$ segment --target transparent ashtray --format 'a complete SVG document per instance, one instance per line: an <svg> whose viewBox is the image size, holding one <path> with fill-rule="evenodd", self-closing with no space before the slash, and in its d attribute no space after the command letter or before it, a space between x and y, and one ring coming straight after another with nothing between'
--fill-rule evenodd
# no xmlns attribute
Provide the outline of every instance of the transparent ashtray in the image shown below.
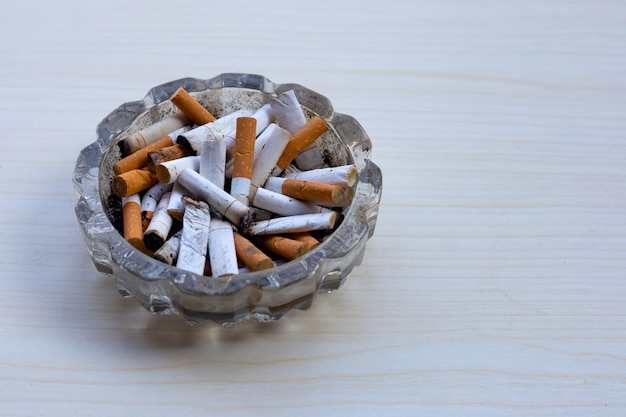
<svg viewBox="0 0 626 417"><path fill-rule="evenodd" d="M133 297L151 313L180 316L191 325L209 320L224 326L231 326L250 321L275 321L292 309L308 309L318 294L333 291L341 286L355 266L361 264L367 242L374 232L382 190L382 174L380 168L370 160L371 142L363 128L353 117L335 112L329 99L298 84L277 84L260 75L227 73L209 79L183 78L152 88L143 100L123 104L106 117L97 127L98 140L81 150L72 179L79 194L75 210L90 255L97 270L113 277L122 296ZM168 100L179 87L183 87L217 117L245 107L258 108L282 92L293 90L306 115L316 115L324 120L330 129L318 139L318 145L328 165L355 164L358 172L352 203L343 209L341 224L314 249L299 258L265 270L218 277L197 275L156 260L136 249L125 240L120 232L119 205L115 203L111 189L113 166L121 157L117 142L126 135L152 124L175 112L177 108Z"/></svg>

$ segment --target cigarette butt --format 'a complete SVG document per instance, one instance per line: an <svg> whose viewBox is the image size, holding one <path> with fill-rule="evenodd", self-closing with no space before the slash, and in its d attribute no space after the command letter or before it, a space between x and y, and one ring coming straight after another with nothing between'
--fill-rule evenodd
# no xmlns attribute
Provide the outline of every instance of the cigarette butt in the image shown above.
<svg viewBox="0 0 626 417"><path fill-rule="evenodd" d="M114 164L113 169L114 173L118 175L128 171L146 166L148 153L166 147L173 145L173 140L168 136L163 136L162 138L151 144L139 150L120 160Z"/></svg>
<svg viewBox="0 0 626 417"><path fill-rule="evenodd" d="M182 145L176 144L172 144L157 150L149 151L147 154L146 160L148 168L153 171L155 170L157 165L161 164L161 163L181 158L192 155L192 153L189 149Z"/></svg>
<svg viewBox="0 0 626 417"><path fill-rule="evenodd" d="M252 117L239 117L237 120L236 137L235 139L234 154L233 178L239 177L250 178L252 173L254 154L254 144L256 136L256 119Z"/></svg>
<svg viewBox="0 0 626 417"><path fill-rule="evenodd" d="M288 131L293 134L306 124L306 118L293 89L283 93L271 100L270 104L274 112L279 125ZM320 151L314 141L299 152L295 158L295 162L299 168L307 170L322 167L325 163Z"/></svg>
<svg viewBox="0 0 626 417"><path fill-rule="evenodd" d="M273 263L271 259L251 242L240 234L235 232L234 235L234 242L237 255L244 264L253 271L268 269L273 267Z"/></svg>
<svg viewBox="0 0 626 417"><path fill-rule="evenodd" d="M126 197L130 195L138 193L151 187L157 182L157 178L155 174L145 169L135 169L115 176L112 181L112 189L115 195L122 197Z"/></svg>
<svg viewBox="0 0 626 417"><path fill-rule="evenodd" d="M217 119L181 86L172 96L170 99L192 122L198 125L202 125L216 120Z"/></svg>
<svg viewBox="0 0 626 417"><path fill-rule="evenodd" d="M238 265L235 245L234 242L234 233L232 224L229 221L218 218L211 218L209 226L208 247L208 255L210 262L213 276L233 275L238 273Z"/></svg>
<svg viewBox="0 0 626 417"><path fill-rule="evenodd" d="M210 217L208 205L202 201L197 201L187 197L183 197L183 203L185 207L183 218L183 225L177 262L176 266L183 269L199 274L203 275L207 257L207 245L209 237Z"/></svg>
<svg viewBox="0 0 626 417"><path fill-rule="evenodd" d="M289 260L295 259L309 252L311 247L306 243L291 239L278 235L269 235L267 236L262 236L258 239L260 244L272 252Z"/></svg>
<svg viewBox="0 0 626 417"><path fill-rule="evenodd" d="M171 192L166 192L161 198L151 221L143 235L143 240L146 247L151 250L156 250L162 246L167 239L173 224L173 219L167 212L167 208L171 194Z"/></svg>
<svg viewBox="0 0 626 417"><path fill-rule="evenodd" d="M350 197L351 188L346 186L335 184L328 184L319 182L293 179L285 179L282 184L282 193L297 199L309 201L316 201L339 204Z"/></svg>
<svg viewBox="0 0 626 417"><path fill-rule="evenodd" d="M127 136L118 142L118 146L122 156L125 157L148 145L155 142L165 136L187 125L189 121L185 115L181 113L176 113L161 120L141 130Z"/></svg>
<svg viewBox="0 0 626 417"><path fill-rule="evenodd" d="M333 228L337 219L337 213L333 211L313 214L307 214L273 218L254 222L247 224L244 230L245 234L253 236L268 235L275 235L307 231L322 230L329 230Z"/></svg>
<svg viewBox="0 0 626 417"><path fill-rule="evenodd" d="M249 205L249 198L251 182L250 178L252 174L256 133L256 126L257 120L253 117L238 117L236 123L236 134L234 148L232 180L230 194L238 200L247 206Z"/></svg>
<svg viewBox="0 0 626 417"><path fill-rule="evenodd" d="M357 167L353 164L333 167L322 168L304 171L301 171L290 164L285 170L284 175L285 178L308 180L332 184L342 184L352 186L356 181L358 174Z"/></svg>
<svg viewBox="0 0 626 417"><path fill-rule="evenodd" d="M330 211L330 209L316 205L310 202L300 200L286 195L262 188L258 188L254 198L252 201L255 207L275 213L284 216L289 216L303 214L321 213Z"/></svg>
<svg viewBox="0 0 626 417"><path fill-rule="evenodd" d="M256 166L259 162L263 150L270 142L274 141L273 135L276 134L276 130L284 131L287 137L286 137L285 142L276 156L272 167L267 171L271 172L274 168L276 162L282 153L291 136L288 132L281 128L275 123L270 123L256 138L254 144L253 169L251 178L254 178L255 174ZM226 177L232 178L234 159L231 157L234 150L234 138L230 153L227 148L227 157L230 155L230 159L227 158L227 163L226 162L225 173ZM257 132L258 130L258 123L257 125Z"/></svg>
<svg viewBox="0 0 626 417"><path fill-rule="evenodd" d="M143 239L142 217L141 212L140 199L138 194L134 194L130 196L122 198L123 236L131 245L140 250L145 250Z"/></svg>
<svg viewBox="0 0 626 417"><path fill-rule="evenodd" d="M199 170L200 156L193 155L164 162L156 166L155 173L160 183L165 184L172 184L184 169L189 168L193 169L195 172Z"/></svg>
<svg viewBox="0 0 626 417"><path fill-rule="evenodd" d="M276 165L280 170L284 170L288 164L292 162L299 152L305 148L325 132L326 132L328 128L325 122L321 118L314 116L303 126L296 132L292 136Z"/></svg>
<svg viewBox="0 0 626 417"><path fill-rule="evenodd" d="M291 233L284 236L301 242L307 243L310 247L312 249L319 245L321 242L319 241L308 232L300 232L296 233Z"/></svg>
<svg viewBox="0 0 626 417"><path fill-rule="evenodd" d="M180 242L182 231L183 230L179 230L164 242L162 246L153 253L153 258L170 265L174 265L177 259L180 246Z"/></svg>
<svg viewBox="0 0 626 417"><path fill-rule="evenodd" d="M158 205L158 203L162 196L167 192L171 191L173 187L171 184L167 185L159 183L156 183L143 194L141 201L142 223L144 231L146 230L151 220Z"/></svg>

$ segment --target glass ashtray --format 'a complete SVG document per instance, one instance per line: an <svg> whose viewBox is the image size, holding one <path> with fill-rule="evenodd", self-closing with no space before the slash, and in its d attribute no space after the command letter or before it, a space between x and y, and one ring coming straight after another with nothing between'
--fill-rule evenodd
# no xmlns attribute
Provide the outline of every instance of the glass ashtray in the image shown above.
<svg viewBox="0 0 626 417"><path fill-rule="evenodd" d="M303 310L310 307L318 294L338 289L353 269L362 262L367 241L374 233L382 189L382 174L380 168L370 160L371 142L363 128L353 117L335 112L329 99L298 84L277 84L260 75L227 73L209 79L183 78L152 88L142 100L123 104L107 116L97 127L97 140L82 150L78 156L73 176L73 182L79 194L75 211L88 251L97 270L113 277L122 296L132 297L153 314L179 315L191 325L209 320L224 326L231 326L250 321L275 321L294 308ZM301 257L264 270L217 277L195 274L154 259L129 244L120 232L121 210L112 193L113 166L121 157L117 142L125 136L152 124L178 111L169 98L181 86L217 117L245 107L259 108L282 92L293 90L307 117L318 116L326 122L328 129L317 141L325 161L330 167L353 163L358 171L352 203L340 211L342 222L319 245Z"/></svg>

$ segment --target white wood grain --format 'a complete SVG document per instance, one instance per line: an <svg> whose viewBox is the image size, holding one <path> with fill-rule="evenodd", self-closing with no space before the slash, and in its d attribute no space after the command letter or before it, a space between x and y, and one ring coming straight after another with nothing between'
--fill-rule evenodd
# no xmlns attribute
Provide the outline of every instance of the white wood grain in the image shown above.
<svg viewBox="0 0 626 417"><path fill-rule="evenodd" d="M0 124L1 221L0 257L0 416L125 415L297 415L622 416L626 408L626 147L623 136L626 131L626 3L611 1L358 1L321 1L304 5L283 1L260 3L197 1L170 4L141 1L63 2L4 2L0 16ZM356 116L373 139L373 159L384 171L384 190L378 225L364 260L340 291L319 297L310 311L293 311L275 324L223 329L207 324L191 328L175 317L151 316L133 301L120 298L110 280L95 271L85 249L73 212L75 196L70 180L77 152L95 139L95 125L122 102L139 99L154 85L185 76L207 78L223 72L258 72L278 82L298 82L330 97L338 111Z"/></svg>

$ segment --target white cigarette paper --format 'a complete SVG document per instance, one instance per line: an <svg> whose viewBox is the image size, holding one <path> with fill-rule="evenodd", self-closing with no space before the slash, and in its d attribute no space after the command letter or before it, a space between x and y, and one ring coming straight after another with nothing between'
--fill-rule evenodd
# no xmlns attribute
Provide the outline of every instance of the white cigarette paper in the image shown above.
<svg viewBox="0 0 626 417"><path fill-rule="evenodd" d="M275 119L274 113L272 109L269 104L265 104L250 116L253 117L257 120L256 129L256 136L258 137ZM224 138L228 155L232 155L234 148L236 130L232 129Z"/></svg>
<svg viewBox="0 0 626 417"><path fill-rule="evenodd" d="M269 211L282 216L290 216L303 214L307 214L331 212L332 210L307 202L302 201L279 193L262 188L259 188L256 193L253 203L255 207Z"/></svg>
<svg viewBox="0 0 626 417"><path fill-rule="evenodd" d="M327 230L333 228L338 215L333 211L329 212L313 214L305 214L293 216L273 218L273 219L251 223L244 232L249 235L260 235L275 234L292 233L319 230Z"/></svg>
<svg viewBox="0 0 626 417"><path fill-rule="evenodd" d="M211 207L219 212L237 226L239 226L243 217L248 213L248 207L239 201L207 179L203 177L198 173L190 169L186 169L178 176L178 182L201 199L207 202Z"/></svg>
<svg viewBox="0 0 626 417"><path fill-rule="evenodd" d="M279 128L277 124L272 123L256 138L255 143L254 156L253 163L256 163L263 149L273 134L275 129Z"/></svg>
<svg viewBox="0 0 626 417"><path fill-rule="evenodd" d="M210 224L208 243L210 263L213 276L220 276L238 273L238 264L234 241L232 224L225 220L212 218Z"/></svg>
<svg viewBox="0 0 626 417"><path fill-rule="evenodd" d="M249 197L251 185L251 182L249 178L241 177L236 177L231 179L231 189L230 194L245 205L248 206L249 204Z"/></svg>
<svg viewBox="0 0 626 417"><path fill-rule="evenodd" d="M259 155L255 159L252 172L249 199L253 201L258 188L262 186L270 176L278 160L282 154L291 136L289 132L281 128L273 123L266 131L271 129L268 138L259 150Z"/></svg>
<svg viewBox="0 0 626 417"><path fill-rule="evenodd" d="M284 171L284 177L286 178L320 182L330 184L343 184L351 186L355 183L358 173L355 165L347 165L309 170L310 171L302 171L290 164Z"/></svg>
<svg viewBox="0 0 626 417"><path fill-rule="evenodd" d="M257 121L256 136L258 136L262 131L266 129L269 124L275 121L275 115L269 104L266 104L260 108L252 115Z"/></svg>
<svg viewBox="0 0 626 417"><path fill-rule="evenodd" d="M173 186L172 184L165 184L157 183L149 189L148 189L142 198L141 203L141 209L142 213L155 211L159 201L164 194L171 191Z"/></svg>
<svg viewBox="0 0 626 417"><path fill-rule="evenodd" d="M141 200L139 194L140 193L136 193L125 197L122 197L122 207L128 203L135 203L141 206Z"/></svg>
<svg viewBox="0 0 626 417"><path fill-rule="evenodd" d="M226 157L226 146L224 141L220 140L209 140L202 143L202 149L199 174L203 177L215 184L219 189L224 189L225 181L224 173ZM213 227L213 222L222 219L222 214L209 207L212 219L211 222L211 227ZM218 270L224 270L223 265L217 260ZM208 241L211 242L211 233ZM211 259L211 254L209 253Z"/></svg>
<svg viewBox="0 0 626 417"><path fill-rule="evenodd" d="M163 184L173 184L178 176L185 168L190 168L198 172L200 164L200 156L187 156L158 164L156 168L156 174L159 181Z"/></svg>
<svg viewBox="0 0 626 417"><path fill-rule="evenodd" d="M298 154L295 158L295 162L300 169L307 170L317 169L326 166L325 162L317 145L317 139L310 144L301 151Z"/></svg>
<svg viewBox="0 0 626 417"><path fill-rule="evenodd" d="M265 189L278 193L282 193L282 185L286 178L282 177L269 177L266 182L264 186Z"/></svg>
<svg viewBox="0 0 626 417"><path fill-rule="evenodd" d="M143 231L141 210L140 205L141 203L139 193L128 196L122 197L121 201L122 205L122 212L123 234L124 238L133 246L138 249L141 249L145 247L145 243L143 241Z"/></svg>
<svg viewBox="0 0 626 417"><path fill-rule="evenodd" d="M224 189L225 177L224 173L225 169L226 153L226 146L223 140L208 140L202 143L202 149L200 157L200 166L199 171L200 175L212 182L221 189Z"/></svg>
<svg viewBox="0 0 626 417"><path fill-rule="evenodd" d="M279 95L270 101L269 103L274 113L277 123L284 129L293 134L306 124L306 118L293 89Z"/></svg>
<svg viewBox="0 0 626 417"><path fill-rule="evenodd" d="M176 264L177 267L203 276L205 266L210 224L211 219L208 205L202 201L196 201L185 196L182 201L185 206L185 210L183 218L183 225L178 256Z"/></svg>
<svg viewBox="0 0 626 417"><path fill-rule="evenodd" d="M165 242L167 238L173 223L173 219L168 213L167 208L170 200L171 192L167 192L161 197L153 216L144 234L144 241L147 247L152 250L156 250Z"/></svg>
<svg viewBox="0 0 626 417"><path fill-rule="evenodd" d="M250 116L253 112L253 110L247 109L243 109L234 112L201 126L195 128L178 136L176 142L186 146L193 150L198 156L201 152L201 147L203 142L207 140L223 140L235 127L237 117Z"/></svg>
<svg viewBox="0 0 626 417"><path fill-rule="evenodd" d="M182 220L183 215L184 211L184 205L182 201L182 197L186 196L195 197L186 188L179 183L175 182L172 189L167 209L168 214L179 221Z"/></svg>
<svg viewBox="0 0 626 417"><path fill-rule="evenodd" d="M157 249L153 255L153 258L170 265L174 265L177 259L180 246L180 242L182 231L181 229L173 235L158 249Z"/></svg>

